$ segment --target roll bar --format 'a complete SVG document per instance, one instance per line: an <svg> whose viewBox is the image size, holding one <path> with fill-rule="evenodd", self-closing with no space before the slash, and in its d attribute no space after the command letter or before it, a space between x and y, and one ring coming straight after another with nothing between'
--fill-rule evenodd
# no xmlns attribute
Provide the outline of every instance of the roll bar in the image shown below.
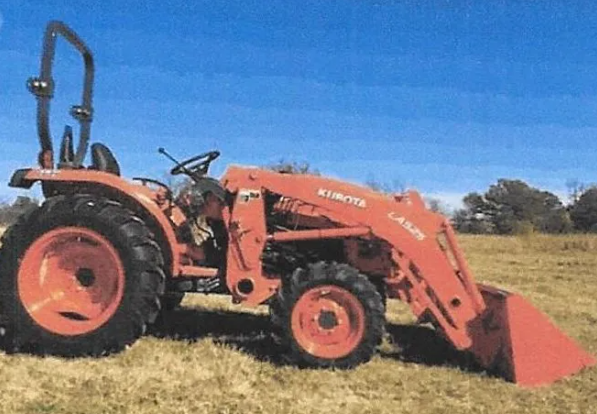
<svg viewBox="0 0 597 414"><path fill-rule="evenodd" d="M84 79L82 95L82 103L71 107L70 113L80 124L80 134L77 148L72 163L73 167L81 167L87 151L93 114L92 102L94 71L94 63L91 51L73 30L60 21L50 21L47 26L44 37L41 63L40 76L28 79L27 86L30 92L36 96L37 102L37 127L41 148L39 163L42 168L53 168L53 147L49 124L50 112L50 104L54 91L54 82L52 76L52 69L55 52L57 36L61 36L79 51L84 61ZM64 132L64 138L68 138L72 143L72 131L68 125Z"/></svg>

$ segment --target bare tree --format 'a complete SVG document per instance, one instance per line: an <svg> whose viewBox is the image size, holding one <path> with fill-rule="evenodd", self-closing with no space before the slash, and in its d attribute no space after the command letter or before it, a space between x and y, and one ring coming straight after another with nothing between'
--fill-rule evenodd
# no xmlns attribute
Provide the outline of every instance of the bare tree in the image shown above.
<svg viewBox="0 0 597 414"><path fill-rule="evenodd" d="M295 174L305 174L320 175L320 172L316 169L312 168L310 164L306 162L287 161L281 158L278 162L266 166L264 167L274 171L282 173Z"/></svg>
<svg viewBox="0 0 597 414"><path fill-rule="evenodd" d="M434 197L425 197L425 201L428 209L436 213L438 213L445 216L449 216L450 215L449 208L446 204L439 199Z"/></svg>
<svg viewBox="0 0 597 414"><path fill-rule="evenodd" d="M568 194L569 202L574 205L579 199L582 194L591 186L583 183L576 179L571 179L566 181L566 186Z"/></svg>
<svg viewBox="0 0 597 414"><path fill-rule="evenodd" d="M406 187L399 179L394 179L390 182L383 182L379 181L374 178L370 177L365 183L365 185L374 190L379 192L391 194L394 193L402 193L406 191Z"/></svg>

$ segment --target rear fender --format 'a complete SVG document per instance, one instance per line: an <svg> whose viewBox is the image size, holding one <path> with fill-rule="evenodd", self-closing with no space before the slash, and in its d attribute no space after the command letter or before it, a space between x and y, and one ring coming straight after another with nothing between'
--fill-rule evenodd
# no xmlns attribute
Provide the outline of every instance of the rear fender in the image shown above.
<svg viewBox="0 0 597 414"><path fill-rule="evenodd" d="M145 186L132 184L116 175L100 171L79 169L80 170L54 169L23 169L15 171L8 186L19 188L30 188L37 182L42 182L45 197L58 194L81 193L91 193L117 200L140 216L155 234L158 242L161 246L165 261L172 275L176 275L180 273L176 235L173 227L168 218L154 200L152 191Z"/></svg>

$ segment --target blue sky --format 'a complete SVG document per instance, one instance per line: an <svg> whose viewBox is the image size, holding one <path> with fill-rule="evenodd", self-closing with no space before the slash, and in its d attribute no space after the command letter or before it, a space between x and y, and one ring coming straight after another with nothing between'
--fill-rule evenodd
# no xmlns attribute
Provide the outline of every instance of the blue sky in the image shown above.
<svg viewBox="0 0 597 414"><path fill-rule="evenodd" d="M308 161L324 174L356 182L372 180L414 189L456 205L464 193L484 190L499 178L518 178L561 195L566 193L567 180L589 183L597 180L597 6L591 2L453 1L241 1L38 1L12 0L0 2L0 199L18 194L6 185L13 169L34 164L38 148L35 126L35 101L25 88L25 78L38 73L42 31L48 19L64 20L80 34L95 52L97 69L92 140L108 144L116 154L126 176L144 175L162 178L171 165L155 151L162 145L181 158L215 148L224 154L215 164L212 173L219 177L228 163L262 165L284 160ZM82 66L77 55L62 44L57 51L56 98L53 102L53 134L58 138L65 123L73 123L66 113L68 106L79 102Z"/></svg>

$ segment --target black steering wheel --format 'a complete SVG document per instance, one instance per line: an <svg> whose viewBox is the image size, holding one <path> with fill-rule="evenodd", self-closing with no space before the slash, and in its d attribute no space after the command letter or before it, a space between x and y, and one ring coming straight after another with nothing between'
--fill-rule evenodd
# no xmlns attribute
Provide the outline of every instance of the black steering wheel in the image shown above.
<svg viewBox="0 0 597 414"><path fill-rule="evenodd" d="M170 173L173 175L177 175L185 173L191 175L197 175L195 174L203 175L207 174L210 165L213 160L217 159L220 155L220 151L211 151L195 156L182 162L178 163L178 165L171 169Z"/></svg>

